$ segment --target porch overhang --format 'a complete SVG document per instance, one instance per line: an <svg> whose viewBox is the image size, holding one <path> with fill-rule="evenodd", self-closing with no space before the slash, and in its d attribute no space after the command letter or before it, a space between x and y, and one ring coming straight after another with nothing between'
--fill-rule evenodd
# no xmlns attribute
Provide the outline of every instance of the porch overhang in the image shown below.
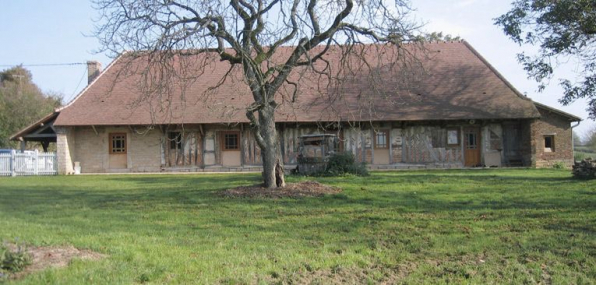
<svg viewBox="0 0 596 285"><path fill-rule="evenodd" d="M37 142L41 143L44 148L52 142L57 142L57 136L54 127L54 123L60 112L56 112L51 113L34 123L21 130L10 137L10 140L16 141L27 142Z"/></svg>

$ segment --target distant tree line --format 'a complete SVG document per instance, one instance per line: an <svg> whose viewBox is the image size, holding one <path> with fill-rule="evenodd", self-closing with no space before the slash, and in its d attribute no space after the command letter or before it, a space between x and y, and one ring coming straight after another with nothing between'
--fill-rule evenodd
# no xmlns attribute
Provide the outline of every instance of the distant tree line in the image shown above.
<svg viewBox="0 0 596 285"><path fill-rule="evenodd" d="M62 97L58 94L42 92L32 81L32 77L31 72L21 66L17 66L0 72L0 148L13 148L17 147L18 143L9 140L10 136L20 130L45 116L61 105Z"/></svg>

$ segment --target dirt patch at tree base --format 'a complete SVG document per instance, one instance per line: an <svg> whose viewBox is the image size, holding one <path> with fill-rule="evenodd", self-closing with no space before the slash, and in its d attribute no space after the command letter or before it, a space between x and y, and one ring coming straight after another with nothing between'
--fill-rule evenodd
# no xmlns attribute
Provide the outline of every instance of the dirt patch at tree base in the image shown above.
<svg viewBox="0 0 596 285"><path fill-rule="evenodd" d="M9 279L18 279L32 273L42 271L49 268L59 268L68 266L73 259L92 260L99 260L104 258L107 256L90 250L78 249L72 246L53 246L51 247L26 247L25 251L28 253L31 258L31 264L27 266L24 270L10 275ZM13 245L8 245L9 250L17 250L17 247Z"/></svg>
<svg viewBox="0 0 596 285"><path fill-rule="evenodd" d="M315 181L303 181L305 182L293 183L288 183L285 187L270 189L266 188L261 185L247 186L242 186L226 190L220 193L222 196L230 198L283 198L288 197L292 198L309 197L317 197L330 194L335 194L339 193L343 190L337 187L325 185Z"/></svg>

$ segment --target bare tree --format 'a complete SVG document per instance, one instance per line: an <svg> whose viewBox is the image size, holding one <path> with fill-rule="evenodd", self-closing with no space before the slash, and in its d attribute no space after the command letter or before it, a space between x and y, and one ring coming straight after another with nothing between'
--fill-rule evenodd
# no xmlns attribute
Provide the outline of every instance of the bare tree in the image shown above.
<svg viewBox="0 0 596 285"><path fill-rule="evenodd" d="M263 165L265 186L271 188L285 185L278 137L275 126L275 112L280 104L276 94L283 85L295 86L301 82L290 81L290 75L296 67L313 67L316 62L325 62L325 56L331 49L340 47L341 52L347 54L353 51L352 47L366 43L387 43L399 49L402 43L417 38L411 34L417 29L416 24L407 18L410 8L407 0L233 0L229 1L203 0L94 0L95 6L101 13L96 32L105 50L118 55L125 50L135 51L131 55L148 57L147 62L156 65L151 69L144 70L144 77L149 84L144 85L145 93L162 94L168 88L169 74L177 73L181 67L186 67L197 76L203 72L196 64L186 64L177 59L177 69L166 63L173 57L188 54L208 53L216 55L217 60L226 61L233 67L241 66L243 79L249 87L254 101L244 109L254 131L256 141L261 149ZM216 85L225 83L226 78L222 78ZM324 68L315 72L324 73Z"/></svg>

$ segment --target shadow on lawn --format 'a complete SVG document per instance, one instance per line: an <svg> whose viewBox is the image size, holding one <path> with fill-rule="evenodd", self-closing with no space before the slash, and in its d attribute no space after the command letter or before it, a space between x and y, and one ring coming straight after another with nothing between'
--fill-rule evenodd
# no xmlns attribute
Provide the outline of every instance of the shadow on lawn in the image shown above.
<svg viewBox="0 0 596 285"><path fill-rule="evenodd" d="M268 205L273 204L278 207L297 208L308 210L359 207L391 208L397 211L408 211L421 212L489 209L494 210L519 209L559 209L573 211L580 209L596 209L594 192L586 191L584 182L567 177L547 177L492 175L488 172L458 172L438 171L429 173L377 173L371 177L359 178L324 178L316 179L323 183L338 185L346 185L344 193L317 198L271 200L267 199L230 199L217 196L218 191L242 185L252 185L260 183L258 175L160 176L123 176L94 178L105 185L94 185L90 187L78 185L50 185L42 189L24 186L0 189L0 208L14 210L46 205L71 207L110 208L119 209L153 207L192 207L198 204L206 204L216 207L232 207L242 205ZM570 195L561 195L560 190L568 191Z"/></svg>
<svg viewBox="0 0 596 285"><path fill-rule="evenodd" d="M508 176L500 175L497 170L492 175L490 170L481 172L476 170L462 171L457 171L457 176L452 173L456 171L443 170L435 172L431 171L423 173L413 172L407 172L403 174L396 172L384 172L377 173L373 176L367 177L362 180L368 184L374 184L379 183L383 184L402 183L427 183L468 181L473 181L485 183L490 182L500 182L504 184L511 184L515 185L531 183L543 184L548 183L549 185L565 183L580 183L585 181L574 179L571 175L563 177L543 176L515 175ZM325 179L330 181L341 182L343 178L332 177Z"/></svg>
<svg viewBox="0 0 596 285"><path fill-rule="evenodd" d="M276 205L285 207L318 208L343 207L353 205L371 206L385 208L393 208L404 211L442 211L488 209L544 209L559 208L573 210L579 208L596 209L594 193L583 189L582 182L568 177L537 177L492 175L488 174L456 175L447 172L438 172L429 174L407 173L402 174L386 173L378 173L371 177L359 178L324 178L316 179L323 183L339 185L346 182L351 183L342 194L325 196L321 198L283 199L276 201ZM15 187L7 189L0 189L0 208L10 208L31 207L37 205L82 205L93 208L116 207L126 207L136 202L154 206L179 204L188 205L205 203L219 206L249 204L272 204L270 199L230 199L217 196L218 191L242 185L252 185L260 183L258 175L208 175L190 176L131 176L105 177L105 187L83 188L77 185L59 186L41 189L24 187ZM575 190L573 195L555 195L560 186L565 186L565 191ZM531 200L524 200L524 195L544 194ZM533 188L532 185L542 185L546 183L549 187ZM456 189L459 183L463 184L463 189ZM487 189L482 185L489 185L493 188ZM579 194L587 199L577 199ZM118 185L125 185L122 189L118 189ZM413 184L417 189L411 190Z"/></svg>
<svg viewBox="0 0 596 285"><path fill-rule="evenodd" d="M74 183L66 185L49 184L40 189L26 184L0 188L0 214L34 223L71 227L76 233L96 234L104 231L129 233L133 224L136 234L152 235L156 232L177 232L183 236L191 232L209 232L211 236L225 238L229 231L217 229L232 229L248 233L274 233L289 237L306 233L301 239L317 241L319 235L336 234L338 239L344 239L343 234L375 230L375 225L386 223L400 227L406 227L413 222L405 217L412 215L417 223L428 223L427 218L470 220L485 212L496 211L525 218L550 219L550 209L568 213L591 212L596 211L596 195L585 188L585 182L563 177L504 176L487 173L473 173L469 175L456 175L446 172L429 173L378 174L363 178L319 178L319 182L344 186L344 193L316 198L290 199L231 199L218 196L217 192L228 188L260 183L258 175L162 176L122 176L94 178L98 183L83 183L83 178L65 179ZM568 193L563 195L556 189L564 184ZM188 221L180 223L176 215L184 215ZM594 232L594 228L589 226L582 231ZM378 238L374 234L370 238L373 243ZM98 221L93 226L88 223ZM198 215L204 216L195 221ZM462 189L457 189L459 182Z"/></svg>

